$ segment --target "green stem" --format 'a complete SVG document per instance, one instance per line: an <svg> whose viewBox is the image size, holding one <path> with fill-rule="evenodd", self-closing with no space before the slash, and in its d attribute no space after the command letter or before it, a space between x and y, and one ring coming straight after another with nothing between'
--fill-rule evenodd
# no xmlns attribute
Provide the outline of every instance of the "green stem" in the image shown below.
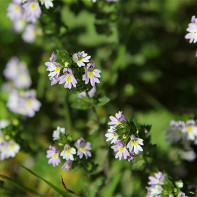
<svg viewBox="0 0 197 197"><path fill-rule="evenodd" d="M70 132L71 128L71 118L68 102L68 100L69 96L67 91L65 98L64 99L64 105L65 117L66 127Z"/></svg>

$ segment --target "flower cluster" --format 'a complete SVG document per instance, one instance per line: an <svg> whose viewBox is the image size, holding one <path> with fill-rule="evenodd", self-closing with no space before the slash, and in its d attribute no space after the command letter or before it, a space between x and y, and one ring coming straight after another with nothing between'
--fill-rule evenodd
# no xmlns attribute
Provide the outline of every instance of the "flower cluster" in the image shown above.
<svg viewBox="0 0 197 197"><path fill-rule="evenodd" d="M191 20L191 24L190 22L187 29L186 29L189 33L186 34L185 39L189 39L189 42L192 43L192 42L195 43L197 42L197 18L194 16L192 16Z"/></svg>
<svg viewBox="0 0 197 197"><path fill-rule="evenodd" d="M53 146L50 145L48 150L47 151L47 158L49 159L48 164L52 164L54 167L60 164L62 159L63 162L64 160L64 163L62 167L63 170L70 170L71 167L74 162L76 161L76 162L83 158L87 159L92 156L90 151L91 149L91 143L89 142L84 142L86 141L82 138L79 139L75 142L73 141L71 136L70 135L66 135L65 130L65 128L57 127L58 128L54 131L53 132L53 141L55 141L55 145ZM75 156L77 155L78 157Z"/></svg>
<svg viewBox="0 0 197 197"><path fill-rule="evenodd" d="M41 104L36 98L36 92L33 90L26 91L22 91L12 90L10 94L8 99L7 106L9 109L11 111L15 113L23 115L23 116L32 117L34 116L36 111L39 111Z"/></svg>
<svg viewBox="0 0 197 197"><path fill-rule="evenodd" d="M129 123L121 111L117 113L116 112L115 117L110 115L110 122L107 124L111 126L110 127L105 135L107 138L106 142L107 141L111 141L111 144L115 144L112 147L115 153L115 158L119 158L119 160L124 159L129 161L129 162L134 159L135 155L136 155L143 151L142 146L144 145L143 143L143 139L139 138L138 133L138 131L132 128L131 124L135 124L133 122Z"/></svg>
<svg viewBox="0 0 197 197"><path fill-rule="evenodd" d="M189 146L189 143L194 142L194 144L197 144L197 126L196 121L192 120L187 120L186 122L182 121L176 121L172 120L170 123L170 128L166 131L167 137L167 141L171 142L169 143L174 143L180 141L182 141L183 144L188 144Z"/></svg>
<svg viewBox="0 0 197 197"><path fill-rule="evenodd" d="M7 16L12 20L13 24L13 29L15 33L20 33L24 31L23 35L22 36L23 40L30 43L34 42L35 39L37 34L38 34L38 29L35 24L38 18L40 18L42 12L39 4L39 1L42 5L43 3L48 10L51 7L53 7L53 0L13 0L13 2L9 4L7 11Z"/></svg>
<svg viewBox="0 0 197 197"><path fill-rule="evenodd" d="M20 114L24 116L30 117L34 116L36 111L39 111L41 104L36 98L36 92L33 90L28 90L24 91L23 89L29 88L32 83L31 78L29 74L29 72L25 63L19 61L17 57L13 57L7 64L5 69L3 73L5 77L9 80L9 82L6 88L6 89L4 85L4 89L10 93L8 98L7 105L7 106L12 112Z"/></svg>
<svg viewBox="0 0 197 197"><path fill-rule="evenodd" d="M100 83L99 78L101 77L100 74L101 71L99 69L95 69L95 64L93 63L89 63L91 56L87 56L89 55L83 51L73 54L70 55L67 51L61 51L57 50L56 53L53 52L50 58L50 62L46 62L45 64L47 67L47 71L49 71L49 75L48 75L51 82L51 85L54 85L58 83L60 84L64 84L64 87L70 89L73 87L76 88L77 86L77 91L81 92L88 91L92 88L92 91L89 92L90 96L94 95L96 89L95 86L96 83Z"/></svg>
<svg viewBox="0 0 197 197"><path fill-rule="evenodd" d="M170 178L167 176L165 176L161 173L163 172L158 172L154 174L156 175L154 176L149 176L149 181L148 183L149 187L146 187L147 191L147 193L146 197L160 197L164 196L175 197L175 196L180 197L186 197L184 192L180 191L180 188L184 187L182 181L180 181L172 182Z"/></svg>
<svg viewBox="0 0 197 197"><path fill-rule="evenodd" d="M4 135L2 131L2 129L4 129L9 125L9 121L7 120L0 120L0 160L2 160L6 159L10 157L15 157L15 155L19 152L20 148L19 144L17 144L13 139L9 139L11 138L7 135Z"/></svg>
<svg viewBox="0 0 197 197"><path fill-rule="evenodd" d="M16 57L12 57L9 62L8 62L4 71L4 75L7 79L11 81L12 87L17 88L28 88L30 87L32 83L31 78L29 74L29 72L25 63L24 62L20 62L18 58Z"/></svg>

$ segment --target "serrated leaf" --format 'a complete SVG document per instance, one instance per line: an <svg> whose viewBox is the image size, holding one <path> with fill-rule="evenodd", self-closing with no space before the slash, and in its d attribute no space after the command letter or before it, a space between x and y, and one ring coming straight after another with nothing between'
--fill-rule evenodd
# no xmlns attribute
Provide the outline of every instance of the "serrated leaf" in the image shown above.
<svg viewBox="0 0 197 197"><path fill-rule="evenodd" d="M97 105L100 106L102 106L108 103L110 100L107 96L104 96L100 98L99 97Z"/></svg>

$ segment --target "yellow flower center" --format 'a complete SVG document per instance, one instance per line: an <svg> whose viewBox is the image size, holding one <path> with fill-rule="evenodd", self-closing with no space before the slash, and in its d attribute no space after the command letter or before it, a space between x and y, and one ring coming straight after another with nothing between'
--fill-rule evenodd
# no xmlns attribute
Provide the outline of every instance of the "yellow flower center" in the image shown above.
<svg viewBox="0 0 197 197"><path fill-rule="evenodd" d="M34 9L36 8L36 5L35 4L31 4L31 8Z"/></svg>
<svg viewBox="0 0 197 197"><path fill-rule="evenodd" d="M9 148L14 149L15 145L13 144L9 146L11 147Z"/></svg>
<svg viewBox="0 0 197 197"><path fill-rule="evenodd" d="M85 147L81 147L81 150L84 151L85 151Z"/></svg>
<svg viewBox="0 0 197 197"><path fill-rule="evenodd" d="M78 60L80 63L83 59L83 57L79 57Z"/></svg>
<svg viewBox="0 0 197 197"><path fill-rule="evenodd" d="M121 152L125 149L124 148L120 146L119 149L120 153Z"/></svg>
<svg viewBox="0 0 197 197"><path fill-rule="evenodd" d="M93 77L93 72L88 72L88 75L89 77Z"/></svg>
<svg viewBox="0 0 197 197"><path fill-rule="evenodd" d="M27 102L28 107L31 107L33 103L31 102L33 101L29 100Z"/></svg>
<svg viewBox="0 0 197 197"><path fill-rule="evenodd" d="M55 72L59 72L60 68L56 68L55 71Z"/></svg>
<svg viewBox="0 0 197 197"><path fill-rule="evenodd" d="M3 141L3 137L0 137L0 142Z"/></svg>
<svg viewBox="0 0 197 197"><path fill-rule="evenodd" d="M55 158L57 157L57 154L55 152L52 157Z"/></svg>
<svg viewBox="0 0 197 197"><path fill-rule="evenodd" d="M189 134L191 131L192 133L192 128L190 126L188 129Z"/></svg>
<svg viewBox="0 0 197 197"><path fill-rule="evenodd" d="M72 81L72 79L69 75L69 77L67 77L67 81L70 82Z"/></svg>
<svg viewBox="0 0 197 197"><path fill-rule="evenodd" d="M69 165L67 163L65 167L68 169L69 167Z"/></svg>
<svg viewBox="0 0 197 197"><path fill-rule="evenodd" d="M20 9L20 7L19 6L15 6L15 11L19 11Z"/></svg>
<svg viewBox="0 0 197 197"><path fill-rule="evenodd" d="M71 154L71 151L69 150L66 151L67 154Z"/></svg>
<svg viewBox="0 0 197 197"><path fill-rule="evenodd" d="M138 140L133 140L132 143L135 147L138 143Z"/></svg>
<svg viewBox="0 0 197 197"><path fill-rule="evenodd" d="M114 134L111 135L114 137L116 137L116 135Z"/></svg>
<svg viewBox="0 0 197 197"><path fill-rule="evenodd" d="M117 121L117 124L120 124L120 121Z"/></svg>

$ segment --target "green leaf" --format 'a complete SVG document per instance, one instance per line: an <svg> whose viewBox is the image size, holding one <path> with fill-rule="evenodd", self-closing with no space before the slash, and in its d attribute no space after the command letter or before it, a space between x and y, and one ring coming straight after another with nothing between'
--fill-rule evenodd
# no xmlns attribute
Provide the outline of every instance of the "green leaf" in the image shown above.
<svg viewBox="0 0 197 197"><path fill-rule="evenodd" d="M102 106L108 103L110 100L107 96L104 96L98 99L98 104L96 105L101 106Z"/></svg>
<svg viewBox="0 0 197 197"><path fill-rule="evenodd" d="M58 193L62 195L63 196L67 197L71 197L74 195L69 194L69 193L64 191L60 189L56 186L42 177L38 175L34 172L31 170L20 164L20 166L36 177L42 180L43 181L52 188Z"/></svg>
<svg viewBox="0 0 197 197"><path fill-rule="evenodd" d="M34 194L38 196L45 196L43 195L42 195L35 191L27 187L22 185L17 181L11 178L4 175L0 175L0 177L6 180L10 183L14 185L22 190L23 190L30 193Z"/></svg>

